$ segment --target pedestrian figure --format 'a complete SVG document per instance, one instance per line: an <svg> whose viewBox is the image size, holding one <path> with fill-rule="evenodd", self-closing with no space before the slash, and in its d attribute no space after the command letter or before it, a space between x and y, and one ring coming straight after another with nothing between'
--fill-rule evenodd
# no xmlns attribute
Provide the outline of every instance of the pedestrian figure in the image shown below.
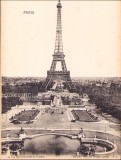
<svg viewBox="0 0 121 160"><path fill-rule="evenodd" d="M82 127L79 134L84 132L83 131L83 130Z"/></svg>
<svg viewBox="0 0 121 160"><path fill-rule="evenodd" d="M95 152L96 146L92 145L90 145L89 152L90 157L91 156L95 156Z"/></svg>

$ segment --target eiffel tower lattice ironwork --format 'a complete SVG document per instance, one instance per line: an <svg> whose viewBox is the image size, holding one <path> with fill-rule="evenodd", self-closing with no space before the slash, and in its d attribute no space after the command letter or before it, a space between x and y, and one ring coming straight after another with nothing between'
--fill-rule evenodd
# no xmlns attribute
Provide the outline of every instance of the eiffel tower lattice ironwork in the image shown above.
<svg viewBox="0 0 121 160"><path fill-rule="evenodd" d="M74 90L75 92L75 87L71 80L70 75L70 71L68 71L66 65L64 57L65 57L64 53L63 52L62 33L62 29L61 18L61 10L62 6L60 0L59 0L57 4L57 18L56 35L55 48L53 56L53 60L49 71L47 71L47 77L45 81L43 83L41 89L41 91L45 91L49 89L53 86L55 80L59 80L63 81L63 82L68 90L73 92ZM59 62L61 62L62 71L56 71L56 64Z"/></svg>

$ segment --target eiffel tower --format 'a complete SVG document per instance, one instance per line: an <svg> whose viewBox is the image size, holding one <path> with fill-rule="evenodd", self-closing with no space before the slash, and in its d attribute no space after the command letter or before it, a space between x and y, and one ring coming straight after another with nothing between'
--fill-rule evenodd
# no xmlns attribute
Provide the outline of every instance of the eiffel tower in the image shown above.
<svg viewBox="0 0 121 160"><path fill-rule="evenodd" d="M43 83L41 87L41 91L45 91L50 89L54 84L55 81L62 81L64 85L70 92L74 92L75 91L75 87L71 80L70 75L70 71L68 71L66 65L64 57L65 57L64 53L63 52L62 33L62 29L61 18L61 10L62 6L60 0L59 0L57 4L57 18L56 35L55 48L53 56L53 60L49 71L47 71L47 77L45 81ZM61 62L62 71L56 71L56 66L58 62Z"/></svg>

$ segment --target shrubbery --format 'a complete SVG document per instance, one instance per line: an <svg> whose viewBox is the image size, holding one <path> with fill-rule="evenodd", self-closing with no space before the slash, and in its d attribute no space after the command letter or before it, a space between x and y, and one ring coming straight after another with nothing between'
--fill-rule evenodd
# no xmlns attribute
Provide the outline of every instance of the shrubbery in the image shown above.
<svg viewBox="0 0 121 160"><path fill-rule="evenodd" d="M99 108L104 112L109 114L116 118L119 118L117 119L121 120L121 86L119 87L116 86L118 85L114 85L114 84L109 87L104 86L100 87L101 86L97 86L94 84L90 84L86 85L78 85L77 87L77 91L80 95L84 93L88 94L90 101L90 103L95 103L97 106Z"/></svg>
<svg viewBox="0 0 121 160"><path fill-rule="evenodd" d="M40 92L40 87L41 89L42 82L37 82L39 83L35 82L37 83L33 82L30 82L32 83L28 83L19 85L12 86L8 84L7 85L3 85L2 87L2 91L3 95L5 93L29 93L38 94L36 93Z"/></svg>
<svg viewBox="0 0 121 160"><path fill-rule="evenodd" d="M12 106L21 105L23 104L22 100L18 97L6 97L8 98L3 97L2 100L2 113L4 113L11 109Z"/></svg>

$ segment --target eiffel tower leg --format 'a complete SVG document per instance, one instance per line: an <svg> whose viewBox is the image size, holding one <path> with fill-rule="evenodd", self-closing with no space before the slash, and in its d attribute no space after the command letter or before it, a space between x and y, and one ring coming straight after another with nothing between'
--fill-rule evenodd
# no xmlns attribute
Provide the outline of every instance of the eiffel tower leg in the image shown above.
<svg viewBox="0 0 121 160"><path fill-rule="evenodd" d="M66 65L64 60L61 61L62 71L67 71Z"/></svg>
<svg viewBox="0 0 121 160"><path fill-rule="evenodd" d="M56 65L57 62L54 60L53 59L52 64L50 70L51 71L55 71Z"/></svg>
<svg viewBox="0 0 121 160"><path fill-rule="evenodd" d="M52 80L51 77L47 76L46 80L44 81L41 87L41 90L42 92L47 90L49 85L50 84Z"/></svg>

